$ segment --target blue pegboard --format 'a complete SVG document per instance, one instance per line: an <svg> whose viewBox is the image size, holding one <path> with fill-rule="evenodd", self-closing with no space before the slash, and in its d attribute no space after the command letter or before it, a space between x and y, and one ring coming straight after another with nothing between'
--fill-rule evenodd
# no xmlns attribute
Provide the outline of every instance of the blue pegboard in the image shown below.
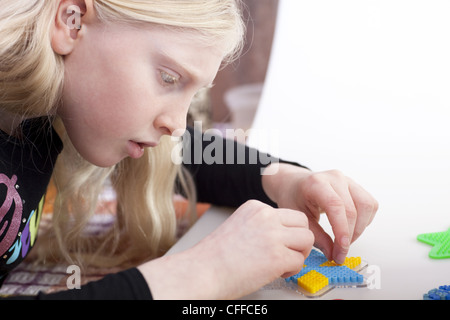
<svg viewBox="0 0 450 320"><path fill-rule="evenodd" d="M423 295L423 299L426 300L450 300L450 286L448 285L444 285L446 286L441 286L438 288L433 289L431 290L427 293Z"/></svg>
<svg viewBox="0 0 450 320"><path fill-rule="evenodd" d="M361 263L354 268L353 270L347 266L332 264L328 266L323 265L329 264L327 259L324 254L317 250L313 249L307 258L301 271L297 274L286 279L286 282L291 284L291 287L294 288L303 294L309 297L317 297L324 294L333 288L339 286L353 286L351 287L365 286L364 281L364 276L357 272L368 265L365 263ZM308 292L297 286L298 279L299 279L306 275L313 270L325 276L328 280L328 285L317 292Z"/></svg>

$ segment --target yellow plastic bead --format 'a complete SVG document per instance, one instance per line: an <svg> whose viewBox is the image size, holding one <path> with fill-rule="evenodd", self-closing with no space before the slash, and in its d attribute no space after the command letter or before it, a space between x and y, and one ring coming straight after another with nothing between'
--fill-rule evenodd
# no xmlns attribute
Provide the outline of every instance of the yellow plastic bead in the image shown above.
<svg viewBox="0 0 450 320"><path fill-rule="evenodd" d="M359 265L361 264L361 257L347 257L344 262L343 264L337 264L333 261L328 261L320 265L320 267L325 267L342 266L346 266L351 269L353 269Z"/></svg>
<svg viewBox="0 0 450 320"><path fill-rule="evenodd" d="M328 278L320 273L314 270L311 270L297 280L299 286L311 293L315 293L325 287L329 284Z"/></svg>

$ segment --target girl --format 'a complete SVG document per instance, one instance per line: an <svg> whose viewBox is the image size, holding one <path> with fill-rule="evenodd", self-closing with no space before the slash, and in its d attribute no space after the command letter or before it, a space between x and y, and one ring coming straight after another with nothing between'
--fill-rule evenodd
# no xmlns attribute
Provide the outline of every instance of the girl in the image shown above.
<svg viewBox="0 0 450 320"><path fill-rule="evenodd" d="M220 67L234 59L242 46L244 28L238 0L3 0L0 12L0 255L0 275L3 279L33 247L45 190L52 175L58 188L52 230L40 236L35 252L40 260L112 267L123 266L126 270L85 286L81 289L48 295L40 294L37 298L168 299L226 299L242 297L279 277L297 274L314 243L331 259L342 263L351 245L371 222L378 206L377 202L359 186L339 172L314 173L299 165L286 162L267 164L207 164L193 161L191 165L176 165L171 158L174 145L171 138L186 127L185 121L190 102L198 91L211 85ZM161 256L174 243L176 222L172 201L173 192L181 192L195 203L196 199L239 208L223 225L193 248L171 256ZM118 193L117 221L108 233L88 239L81 234L94 209L101 189L108 178ZM333 228L335 241L321 229L318 222L321 211L326 212ZM203 150L207 143L189 140L194 158L198 142Z"/></svg>

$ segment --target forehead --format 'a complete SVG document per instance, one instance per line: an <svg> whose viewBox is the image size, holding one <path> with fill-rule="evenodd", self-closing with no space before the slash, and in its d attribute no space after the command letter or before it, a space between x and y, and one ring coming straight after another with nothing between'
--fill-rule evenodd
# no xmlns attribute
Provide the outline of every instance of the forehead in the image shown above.
<svg viewBox="0 0 450 320"><path fill-rule="evenodd" d="M224 54L219 45L214 45L207 43L203 37L198 33L192 31L188 31L180 29L166 29L154 28L149 30L150 36L156 42L152 42L152 46L156 53L158 53L162 59L170 60L178 65L179 67L188 71L192 74L200 76L207 71L212 71L216 72L223 60Z"/></svg>
<svg viewBox="0 0 450 320"><path fill-rule="evenodd" d="M111 45L120 47L120 52L126 52L130 57L157 58L163 61L170 62L187 71L191 74L200 77L206 73L217 73L225 55L225 51L220 44L215 43L211 41L207 41L205 37L196 31L188 29L166 27L148 23L131 24L119 23L107 23L103 25L103 32L104 36L108 33L111 40Z"/></svg>

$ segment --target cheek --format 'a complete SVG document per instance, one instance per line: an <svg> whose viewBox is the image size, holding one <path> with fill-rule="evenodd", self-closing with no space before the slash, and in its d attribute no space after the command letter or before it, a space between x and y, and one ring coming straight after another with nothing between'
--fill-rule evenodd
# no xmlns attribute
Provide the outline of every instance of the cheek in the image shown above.
<svg viewBox="0 0 450 320"><path fill-rule="evenodd" d="M132 125L126 122L136 120L133 114L139 110L145 110L145 107L152 103L152 98L147 89L142 84L145 80L131 69L121 68L113 68L107 63L102 62L85 64L80 65L74 57L66 63L66 78L63 99L66 118L70 118L88 124L92 122L93 127L101 125L98 121L109 123L114 122L118 126L122 123L125 125Z"/></svg>

